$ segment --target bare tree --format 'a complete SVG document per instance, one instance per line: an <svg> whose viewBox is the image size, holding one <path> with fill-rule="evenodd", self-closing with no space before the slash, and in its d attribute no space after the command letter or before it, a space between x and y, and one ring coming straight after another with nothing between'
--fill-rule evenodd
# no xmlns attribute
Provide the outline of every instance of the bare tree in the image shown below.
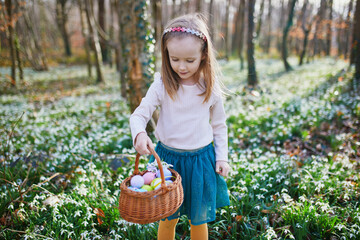
<svg viewBox="0 0 360 240"><path fill-rule="evenodd" d="M256 69L255 65L254 50L254 41L253 43L254 37L254 15L255 1L257 0L249 0L248 5L248 26L247 47L247 51L248 71L248 79L247 77L248 86L254 87L258 83L257 80Z"/></svg>
<svg viewBox="0 0 360 240"><path fill-rule="evenodd" d="M121 96L126 99L127 97L127 92L126 69L127 65L125 60L124 57L126 49L125 46L125 38L126 38L124 29L125 27L126 21L125 23L126 11L131 8L129 7L127 2L123 3L123 1L119 0L117 0L116 5L118 17L118 24L119 28L118 35L119 47L117 50L117 64L120 75Z"/></svg>
<svg viewBox="0 0 360 240"><path fill-rule="evenodd" d="M16 86L16 57L15 40L15 36L13 20L13 7L14 7L11 0L5 0L5 7L7 15L8 22L7 27L8 39L10 51L11 63L11 82L12 86Z"/></svg>
<svg viewBox="0 0 360 240"><path fill-rule="evenodd" d="M264 9L265 0L262 0L261 2L259 15L258 16L256 31L256 38L259 39L262 23L262 20Z"/></svg>
<svg viewBox="0 0 360 240"><path fill-rule="evenodd" d="M98 27L105 33L107 32L106 25L106 16L105 1L101 0L98 0L98 21L99 25ZM100 44L102 59L103 63L109 63L109 48L106 43L106 39L103 38L101 34L100 35Z"/></svg>
<svg viewBox="0 0 360 240"><path fill-rule="evenodd" d="M91 54L90 39L89 28L86 16L86 12L84 8L84 4L82 0L77 0L79 8L79 12L80 18L81 28L82 36L83 36L85 40L84 44L86 56L87 70L89 78L90 77L92 77L92 73Z"/></svg>
<svg viewBox="0 0 360 240"><path fill-rule="evenodd" d="M229 58L229 50L230 52L229 43L229 9L231 4L231 0L227 0L226 2L226 6L225 21L225 27L224 25L225 31L225 57L227 61Z"/></svg>
<svg viewBox="0 0 360 240"><path fill-rule="evenodd" d="M95 58L96 74L97 72L96 81L97 83L104 82L103 72L102 67L102 59L101 50L100 46L98 33L93 13L91 7L92 9L92 1L88 0L85 0L85 5L84 3L87 20L87 24L88 22L90 36L93 43L94 53Z"/></svg>
<svg viewBox="0 0 360 240"><path fill-rule="evenodd" d="M287 44L287 40L288 34L290 29L293 24L294 9L295 9L296 0L291 0L287 23L285 27L283 32L282 49L282 57L286 71L288 71L292 69L290 65L287 60L288 55Z"/></svg>
<svg viewBox="0 0 360 240"><path fill-rule="evenodd" d="M161 0L162 2L162 19L163 25L165 25L169 19L169 15L168 6L167 0Z"/></svg>
<svg viewBox="0 0 360 240"><path fill-rule="evenodd" d="M209 21L210 19L209 26L210 24L209 28L211 37L213 38L215 37L214 30L215 32L214 23L214 0L210 0L209 7Z"/></svg>
<svg viewBox="0 0 360 240"><path fill-rule="evenodd" d="M353 56L355 67L355 74L354 76L357 82L360 83L360 30L359 32L360 26L360 0L356 0L356 5L354 19L353 37L352 48Z"/></svg>
<svg viewBox="0 0 360 240"><path fill-rule="evenodd" d="M35 71L44 71L48 70L47 60L44 52L42 46L42 39L38 36L42 35L35 28L32 19L28 16L35 15L34 12L30 12L30 10L25 8L24 4L20 5L18 1L17 5L18 4L22 10L23 14L21 19L24 25L24 30L22 33L24 39L22 39L22 44L25 54L25 55ZM34 4L37 2L35 1L32 3Z"/></svg>
<svg viewBox="0 0 360 240"><path fill-rule="evenodd" d="M333 17L333 0L329 0L328 3L329 17L327 23L326 41L326 55L329 56L331 52L331 44L332 30L331 32Z"/></svg>
<svg viewBox="0 0 360 240"><path fill-rule="evenodd" d="M61 34L62 38L64 44L65 56L70 56L72 55L71 46L67 29L68 14L68 10L66 7L68 0L56 0L56 21Z"/></svg>
<svg viewBox="0 0 360 240"><path fill-rule="evenodd" d="M175 18L176 16L176 0L173 0L172 3L172 18Z"/></svg>
<svg viewBox="0 0 360 240"><path fill-rule="evenodd" d="M237 26L236 31L237 29L238 35L238 41L236 41L238 44L237 52L240 59L240 70L243 70L244 68L244 60L243 53L244 43L245 23L245 10L246 12L245 5L245 0L240 0L240 1L237 14L236 22L235 26Z"/></svg>
<svg viewBox="0 0 360 240"><path fill-rule="evenodd" d="M271 22L272 6L271 0L268 0L268 9L267 20L268 28L268 32L265 44L265 52L268 53L270 52L271 40L272 23Z"/></svg>
<svg viewBox="0 0 360 240"><path fill-rule="evenodd" d="M156 41L155 46L155 53L156 59L159 59L160 57L159 52L160 54L160 49L159 51L160 45L160 41L162 34L163 29L162 24L162 17L161 4L161 0L153 0L151 1L152 11L152 16L154 32L155 40ZM156 64L157 61L155 60L155 69L158 70L158 64Z"/></svg>
<svg viewBox="0 0 360 240"><path fill-rule="evenodd" d="M321 2L316 19L314 36L313 43L314 48L313 49L313 56L314 56L320 53L320 47L319 47L321 43L320 44L321 39L319 39L319 37L322 32L324 19L326 8L326 0L321 0Z"/></svg>
<svg viewBox="0 0 360 240"><path fill-rule="evenodd" d="M277 30L278 34L277 35L277 43L276 45L279 52L283 51L282 50L282 43L281 38L282 32L284 28L284 25L286 13L285 0L280 0L281 5L280 9L280 13L279 28Z"/></svg>
<svg viewBox="0 0 360 240"><path fill-rule="evenodd" d="M307 12L308 14L309 16L311 12L310 10L307 11L308 3L309 5L308 0L305 0L303 4L302 10L300 16L302 26L301 27L304 33L303 45L302 48L299 59L299 65L302 65L303 63L304 57L306 53L307 49L309 34L311 29L312 23L312 21L311 16L307 17ZM310 20L310 21L308 20L309 18Z"/></svg>
<svg viewBox="0 0 360 240"><path fill-rule="evenodd" d="M196 0L196 4L195 9L196 12L201 12L202 8L202 1L200 0Z"/></svg>

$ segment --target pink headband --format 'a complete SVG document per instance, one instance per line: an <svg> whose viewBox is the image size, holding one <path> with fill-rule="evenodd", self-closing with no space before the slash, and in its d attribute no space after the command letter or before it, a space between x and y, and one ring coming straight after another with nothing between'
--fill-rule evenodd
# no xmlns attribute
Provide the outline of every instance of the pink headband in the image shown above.
<svg viewBox="0 0 360 240"><path fill-rule="evenodd" d="M186 32L197 36L206 42L207 40L206 36L201 32L191 29L182 27L181 27L175 27L171 28L165 29L163 33L164 35L169 32Z"/></svg>

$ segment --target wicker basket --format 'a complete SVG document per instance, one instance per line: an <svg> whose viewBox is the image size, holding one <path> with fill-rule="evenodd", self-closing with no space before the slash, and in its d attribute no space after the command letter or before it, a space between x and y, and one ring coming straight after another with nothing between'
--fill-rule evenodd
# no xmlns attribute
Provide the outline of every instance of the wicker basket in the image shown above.
<svg viewBox="0 0 360 240"><path fill-rule="evenodd" d="M175 213L182 203L184 198L181 177L174 169L169 169L175 178L174 182L172 184L166 185L162 166L160 162L160 158L154 150L150 149L151 152L157 161L161 176L161 187L156 190L145 192L136 192L129 189L130 183L130 179L135 175L143 175L147 172L147 170L139 172L138 168L140 155L137 153L135 164L135 169L132 176L125 179L120 186L121 191L119 199L119 211L122 218L129 222L144 224L152 223L169 216Z"/></svg>

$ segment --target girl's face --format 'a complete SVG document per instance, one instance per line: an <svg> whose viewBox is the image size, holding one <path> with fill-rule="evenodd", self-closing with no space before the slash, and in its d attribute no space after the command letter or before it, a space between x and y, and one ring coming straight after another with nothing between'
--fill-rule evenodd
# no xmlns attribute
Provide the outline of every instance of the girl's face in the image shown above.
<svg viewBox="0 0 360 240"><path fill-rule="evenodd" d="M200 63L203 58L202 53L202 45L201 40L191 36L187 36L182 38L177 38L175 37L169 40L167 44L167 47L169 55L169 60L172 68L179 76L181 80L180 84L188 85L192 85L197 83L198 79L194 79L194 74L198 71Z"/></svg>

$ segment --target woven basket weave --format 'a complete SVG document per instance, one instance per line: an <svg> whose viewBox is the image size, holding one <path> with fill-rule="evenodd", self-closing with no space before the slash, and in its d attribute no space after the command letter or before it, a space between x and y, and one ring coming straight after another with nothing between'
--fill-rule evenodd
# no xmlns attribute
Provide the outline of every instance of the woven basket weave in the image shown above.
<svg viewBox="0 0 360 240"><path fill-rule="evenodd" d="M147 172L147 170L140 172L138 168L140 155L137 153L135 164L135 169L132 175L123 181L120 186L121 191L119 199L119 211L122 218L129 222L144 224L152 223L169 216L175 213L182 203L184 198L181 177L174 169L169 169L175 178L174 182L172 184L166 185L164 176L164 172L158 154L152 149L150 149L151 153L155 158L158 164L161 176L161 187L156 190L145 192L136 192L129 189L131 178L135 175L143 175Z"/></svg>

